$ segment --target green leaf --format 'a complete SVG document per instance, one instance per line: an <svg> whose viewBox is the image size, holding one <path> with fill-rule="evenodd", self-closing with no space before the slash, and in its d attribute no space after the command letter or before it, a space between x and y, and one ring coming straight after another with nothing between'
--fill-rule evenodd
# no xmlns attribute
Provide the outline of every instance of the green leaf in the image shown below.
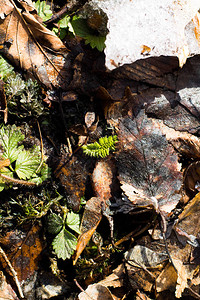
<svg viewBox="0 0 200 300"><path fill-rule="evenodd" d="M43 20L44 21L48 20L49 19L50 19L53 14L51 8L50 10L50 5L47 4L46 1L42 1L38 0L34 5L36 9L38 14Z"/></svg>
<svg viewBox="0 0 200 300"><path fill-rule="evenodd" d="M106 38L105 36L101 36L89 35L85 37L85 42L86 44L90 44L91 47L94 48L96 47L101 53L103 51L105 47L105 42Z"/></svg>
<svg viewBox="0 0 200 300"><path fill-rule="evenodd" d="M52 213L48 218L48 229L49 233L54 234L58 234L61 230L63 226L63 219L58 215L54 213Z"/></svg>
<svg viewBox="0 0 200 300"><path fill-rule="evenodd" d="M23 150L19 152L15 165L15 171L20 179L25 179L23 180L29 179L32 177L37 170L38 167L40 163L41 158L41 155L39 151L38 151Z"/></svg>
<svg viewBox="0 0 200 300"><path fill-rule="evenodd" d="M70 232L63 228L60 232L54 239L52 243L53 248L58 258L62 258L64 260L68 258L69 259L73 253L76 248L77 240L77 238L72 234Z"/></svg>
<svg viewBox="0 0 200 300"><path fill-rule="evenodd" d="M93 49L94 48L96 47L99 51L103 51L105 47L105 41L106 37L105 36L97 35L91 30L87 24L86 20L82 18L76 17L74 17L70 24L71 24L72 27L75 34L76 35L81 37L85 39L85 43L90 45Z"/></svg>
<svg viewBox="0 0 200 300"><path fill-rule="evenodd" d="M99 139L99 142L96 142L91 144L83 145L82 147L84 154L88 155L92 157L101 157L103 158L109 155L110 151L115 151L115 144L116 144L118 140L116 135L108 137L106 136Z"/></svg>
<svg viewBox="0 0 200 300"><path fill-rule="evenodd" d="M91 31L87 24L86 20L82 18L79 18L75 16L71 22L71 24L73 28L75 35L79 36L80 37L84 38L91 34Z"/></svg>
<svg viewBox="0 0 200 300"><path fill-rule="evenodd" d="M66 15L65 17L60 20L59 19L58 25L59 23L60 28L67 28L69 24L70 20L70 17Z"/></svg>
<svg viewBox="0 0 200 300"><path fill-rule="evenodd" d="M73 212L69 212L67 215L66 221L66 225L79 234L80 234L80 228L79 230L80 224L80 215Z"/></svg>
<svg viewBox="0 0 200 300"><path fill-rule="evenodd" d="M24 136L18 128L14 125L10 126L10 125L6 126L2 126L0 130L0 144L2 147L4 151L3 156L4 157L9 159L11 163L16 160L19 154L19 152L21 152L23 148L23 146L18 146L18 143L24 140Z"/></svg>

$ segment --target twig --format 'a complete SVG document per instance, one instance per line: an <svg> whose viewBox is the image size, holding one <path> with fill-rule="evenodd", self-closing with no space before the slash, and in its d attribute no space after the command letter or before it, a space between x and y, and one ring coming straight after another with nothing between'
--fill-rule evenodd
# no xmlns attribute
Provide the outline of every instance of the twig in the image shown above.
<svg viewBox="0 0 200 300"><path fill-rule="evenodd" d="M41 161L35 173L37 173L40 169L43 163L44 159L44 150L42 136L40 126L38 120L36 120L37 122L39 132L40 138L41 152Z"/></svg>
<svg viewBox="0 0 200 300"><path fill-rule="evenodd" d="M0 254L2 255L6 262L12 274L18 290L19 294L21 298L24 298L23 292L21 287L20 284L20 283L17 277L17 273L12 266L6 254L2 248L0 246Z"/></svg>
<svg viewBox="0 0 200 300"><path fill-rule="evenodd" d="M26 180L15 179L4 174L1 174L0 172L0 177L2 177L4 179L6 180L4 181L11 182L14 184L21 185L30 186L34 186L37 184L33 182L24 181Z"/></svg>

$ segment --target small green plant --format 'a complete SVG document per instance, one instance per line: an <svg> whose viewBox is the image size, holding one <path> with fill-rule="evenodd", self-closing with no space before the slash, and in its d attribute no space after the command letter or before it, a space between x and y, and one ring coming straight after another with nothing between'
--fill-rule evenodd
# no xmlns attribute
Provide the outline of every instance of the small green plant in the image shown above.
<svg viewBox="0 0 200 300"><path fill-rule="evenodd" d="M15 74L14 69L1 55L0 57L0 76L3 81L6 81L8 77Z"/></svg>
<svg viewBox="0 0 200 300"><path fill-rule="evenodd" d="M56 235L52 242L52 246L58 258L62 258L63 260L68 259L70 258L76 248L77 240L76 236L69 231L68 229L70 229L75 232L79 234L80 232L79 228L80 226L80 215L73 212L69 212L66 208L63 209L64 213L62 218L60 215L54 213L50 214L50 215L48 219L48 230L50 234Z"/></svg>
<svg viewBox="0 0 200 300"><path fill-rule="evenodd" d="M42 102L42 98L40 95L40 88L37 82L30 79L26 81L23 80L21 75L19 74L15 74L13 75L12 75L6 80L5 85L5 92L7 97L8 109L9 113L14 114L15 114L20 118L29 117L31 116L38 117L42 114L44 114L44 106Z"/></svg>
<svg viewBox="0 0 200 300"><path fill-rule="evenodd" d="M100 52L104 50L105 46L105 44L106 36L102 36L99 34L97 35L87 24L87 23L86 19L80 17L74 16L71 22L71 27L72 25L74 35L80 36L81 37L85 39L85 43L90 45L93 49L94 48L96 47Z"/></svg>
<svg viewBox="0 0 200 300"><path fill-rule="evenodd" d="M64 197L57 193L57 197L51 198L51 196L48 191L44 190L43 189L41 194L36 194L30 193L27 198L27 195L22 195L24 194L18 195L17 199L12 199L9 201L11 205L16 207L17 205L20 209L20 213L17 213L18 210L15 209L19 222L22 223L28 220L34 219L39 219L46 215L52 205L55 205Z"/></svg>
<svg viewBox="0 0 200 300"><path fill-rule="evenodd" d="M101 157L103 158L109 155L110 151L115 151L115 147L118 140L116 135L108 137L106 136L99 139L99 142L96 142L91 144L83 145L82 147L84 154L88 155L92 157Z"/></svg>
<svg viewBox="0 0 200 300"><path fill-rule="evenodd" d="M38 1L34 3L34 5L36 9L38 14L42 19L45 23L46 20L50 19L50 18L53 14L52 9L51 11L50 5L47 4L46 1L42 1L38 0Z"/></svg>
<svg viewBox="0 0 200 300"><path fill-rule="evenodd" d="M20 129L14 125L10 125L6 126L2 125L0 128L0 145L2 153L1 154L2 159L1 161L3 166L0 170L0 192L4 189L6 185L6 182L12 185L13 183L20 184L32 185L41 183L48 178L49 170L48 165L43 161L41 152L39 147L37 146L30 149L25 149L22 143L25 138ZM6 161L6 163L3 162Z"/></svg>
<svg viewBox="0 0 200 300"><path fill-rule="evenodd" d="M83 38L84 39L86 44L89 44L92 48L96 48L100 51L103 51L105 47L105 41L106 37L101 35L97 33L91 28L87 25L87 21L86 19L76 15L71 18L68 14L62 18L62 19L58 21L58 27L54 27L53 30L58 36L62 39L66 36L68 32L70 32L74 35L76 35ZM39 16L45 21L49 19L52 15L53 14L48 4L46 4L46 1L42 1L38 0L38 1L34 3L34 5L37 11Z"/></svg>
<svg viewBox="0 0 200 300"><path fill-rule="evenodd" d="M30 79L26 81L22 78L21 74L15 73L14 68L9 64L7 62L4 58L0 56L0 78L4 81L4 85L7 103L8 108L8 112L15 115L19 118L30 117L30 116L39 117L42 113L44 116L45 110L41 94L41 89L37 82Z"/></svg>

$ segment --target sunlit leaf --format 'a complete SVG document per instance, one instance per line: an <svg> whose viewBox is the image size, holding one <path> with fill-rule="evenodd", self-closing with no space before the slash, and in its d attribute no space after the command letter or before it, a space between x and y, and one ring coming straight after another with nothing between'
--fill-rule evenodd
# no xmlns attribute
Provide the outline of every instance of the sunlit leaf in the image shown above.
<svg viewBox="0 0 200 300"><path fill-rule="evenodd" d="M75 213L71 211L72 212L70 212L67 214L66 225L76 232L79 233L80 233L80 215Z"/></svg>
<svg viewBox="0 0 200 300"><path fill-rule="evenodd" d="M0 144L4 151L3 155L4 157L9 159L11 163L17 159L19 153L23 148L23 146L18 146L18 143L22 141L24 138L24 136L18 128L14 125L12 126L8 125L7 127L3 126L1 127L0 132Z"/></svg>
<svg viewBox="0 0 200 300"><path fill-rule="evenodd" d="M53 248L58 258L62 258L64 260L68 258L69 259L73 253L76 248L77 240L75 236L65 229L63 228L60 232L54 239L52 243Z"/></svg>
<svg viewBox="0 0 200 300"><path fill-rule="evenodd" d="M50 5L47 4L46 1L41 1L39 0L35 3L33 2L38 13L38 14L42 19L44 21L48 20L53 14L51 8L50 10Z"/></svg>
<svg viewBox="0 0 200 300"><path fill-rule="evenodd" d="M15 165L15 171L20 179L30 179L36 171L40 163L41 158L40 153L39 151L34 151L22 150L20 151L19 151L17 159Z"/></svg>

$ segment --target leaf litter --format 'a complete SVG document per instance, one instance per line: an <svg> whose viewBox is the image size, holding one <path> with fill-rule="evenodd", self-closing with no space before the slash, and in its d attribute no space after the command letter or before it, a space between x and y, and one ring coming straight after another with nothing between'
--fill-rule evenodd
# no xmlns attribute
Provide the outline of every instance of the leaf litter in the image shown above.
<svg viewBox="0 0 200 300"><path fill-rule="evenodd" d="M93 268L102 259L105 265L107 257L111 260L111 254L105 256L109 251L118 252L113 247L113 233L117 235L118 227L122 227L123 237L118 244L120 253L124 254L124 264L119 264L121 272L109 271L109 276L99 283L89 287L79 298L86 296L91 298L93 294L92 287L97 293L101 292L110 299L121 299L129 293L122 283L123 279L129 283L132 291L143 298L158 293L161 300L166 291L173 297L179 298L186 295L186 290L194 297L199 297L194 287L199 285L198 259L199 255L198 229L199 197L199 111L198 98L199 90L198 56L189 59L183 68L178 70L177 60L165 57L147 59L117 69L106 77L106 82L95 78L91 85L91 74L85 66L84 55L80 52L72 64L69 52L59 38L43 26L33 7L22 1L10 1L4 0L0 13L2 21L0 26L2 50L3 55L16 65L38 79L47 88L54 89L59 87L77 92L76 103L80 105L80 94L83 93L87 111L81 112L85 124L70 124L72 119L68 120L71 130L72 149L76 146L77 137L72 134L81 135L87 138L84 142L97 142L97 129L101 129L100 138L103 138L103 131L117 137L118 141L113 148L114 153L103 159L92 159L84 156L78 146L74 155L66 153L58 158L56 164L52 164L56 181L60 180L65 196L60 198L59 203L52 202L41 216L48 214L50 226L48 232L54 236L50 242L55 254L66 262L77 248L72 261L77 264L77 270L84 259L87 266L87 252L94 248L91 239L95 240L94 234L97 229L102 231L101 226L106 216L111 238L106 237L107 246L95 246L96 252L95 262L91 262ZM4 133L2 148L4 148L0 172L10 167L14 175L25 181L31 177L40 163L40 151L33 152L22 146L23 137L16 128L8 139ZM79 236L79 215L71 211L65 212L66 207L84 211L82 217ZM27 279L38 267L38 262L36 257L35 264L28 265ZM101 112L101 108L104 112L107 125L106 131ZM20 281L24 275L15 264ZM162 232L158 229L159 222L166 227ZM88 193L84 209L81 200ZM30 248L25 259L30 260L29 254L34 257ZM124 224L128 222L128 230L124 236ZM42 250L42 239L38 240L38 249ZM94 284L95 276L86 275ZM122 296L114 296L118 287ZM188 76L188 70L193 70L195 75ZM117 218L122 220L120 226L117 222ZM149 49L144 47L142 55ZM99 117L95 118L97 107ZM153 232L159 232L156 239ZM25 43L28 47L22 46L21 41ZM54 273L59 273L58 266ZM5 31L9 33L5 38ZM8 247L7 240L4 247ZM134 225L130 220L136 221Z"/></svg>

